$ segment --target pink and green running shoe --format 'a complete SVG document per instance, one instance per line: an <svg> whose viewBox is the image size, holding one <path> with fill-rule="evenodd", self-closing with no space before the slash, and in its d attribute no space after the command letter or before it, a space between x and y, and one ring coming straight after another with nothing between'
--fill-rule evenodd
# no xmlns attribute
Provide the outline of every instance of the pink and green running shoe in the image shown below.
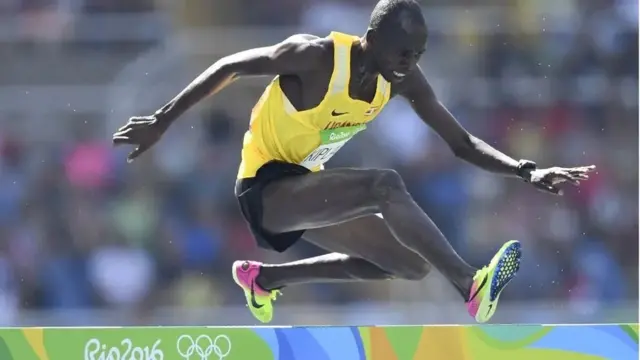
<svg viewBox="0 0 640 360"><path fill-rule="evenodd" d="M232 275L235 283L243 289L247 301L247 305L256 319L264 323L269 323L273 317L273 306L272 302L276 299L277 295L281 294L279 290L267 291L263 289L256 283L256 279L260 273L262 263L253 261L235 261L232 267Z"/></svg>
<svg viewBox="0 0 640 360"><path fill-rule="evenodd" d="M485 323L492 317L496 310L500 294L505 287L516 275L520 268L521 248L519 241L511 240L503 245L488 265L477 271L473 279L474 281L471 287L469 299L466 303L469 314L479 323Z"/></svg>

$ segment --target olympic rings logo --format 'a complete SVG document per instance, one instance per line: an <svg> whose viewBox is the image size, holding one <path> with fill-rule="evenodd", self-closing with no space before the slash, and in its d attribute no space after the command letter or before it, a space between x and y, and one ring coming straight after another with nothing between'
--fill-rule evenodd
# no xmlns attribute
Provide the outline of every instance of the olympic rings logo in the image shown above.
<svg viewBox="0 0 640 360"><path fill-rule="evenodd" d="M193 355L195 360L196 360L199 355L199 360L209 360L209 358L212 354L216 355L218 360L221 360L227 357L231 351L231 340L225 335L218 335L213 340L207 335L203 334L194 339L191 335L182 335L178 338L176 346L179 355L185 360L191 360Z"/></svg>

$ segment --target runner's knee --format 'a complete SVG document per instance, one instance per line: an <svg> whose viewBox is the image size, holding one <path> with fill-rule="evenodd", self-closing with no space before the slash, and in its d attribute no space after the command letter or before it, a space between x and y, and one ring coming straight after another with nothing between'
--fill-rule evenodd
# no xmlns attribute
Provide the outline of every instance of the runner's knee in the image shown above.
<svg viewBox="0 0 640 360"><path fill-rule="evenodd" d="M373 179L373 187L372 191L375 198L379 201L385 203L395 196L403 194L406 194L406 188L400 175L394 170L387 169L383 170L374 170Z"/></svg>

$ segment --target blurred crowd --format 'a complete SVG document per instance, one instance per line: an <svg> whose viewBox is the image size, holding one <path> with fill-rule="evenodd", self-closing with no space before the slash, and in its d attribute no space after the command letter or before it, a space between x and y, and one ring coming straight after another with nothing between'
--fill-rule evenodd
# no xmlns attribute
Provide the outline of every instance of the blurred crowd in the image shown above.
<svg viewBox="0 0 640 360"><path fill-rule="evenodd" d="M636 2L630 0L516 1L483 1L491 13L468 11L471 1L425 1L425 13L430 23L450 22L451 34L434 25L423 64L443 102L469 131L513 157L536 160L540 166L597 165L597 172L578 188L566 188L564 197L543 195L524 183L487 174L455 158L438 137L420 122L403 101L394 100L366 133L343 150L329 165L391 167L401 172L412 194L461 254L474 265L482 266L504 240L519 239L524 245L523 271L504 296L513 301L558 303L578 311L596 313L607 304L638 300L638 35ZM242 137L256 93L255 89L235 98L235 106L247 108L243 118L215 102L175 125L157 149L131 165L125 162L126 149L112 149L103 117L77 113L47 114L26 132L19 113L0 113L0 323L15 324L24 311L83 309L133 309L138 315L163 306L198 308L242 303L243 299L229 275L232 261L246 258L281 262L319 254L319 250L302 243L284 256L257 250L234 201L233 188ZM333 30L363 34L371 7L370 1L281 1L251 2L235 25L287 26L321 35ZM357 305L364 301L421 301L452 302L425 287L403 293L389 283L306 286L304 291L289 290L285 303ZM86 13L137 13L154 10L160 1L1 1L0 14L65 14L77 18ZM0 49L24 51L20 42L0 42ZM450 10L450 18L434 17L429 6ZM72 44L62 42L59 51L75 51ZM33 131L56 134L49 137L33 136ZM510 320L536 322L535 317ZM176 93L185 82L172 84ZM123 46L109 51L131 51ZM192 77L202 69L191 69ZM157 106L168 99L157 98Z"/></svg>

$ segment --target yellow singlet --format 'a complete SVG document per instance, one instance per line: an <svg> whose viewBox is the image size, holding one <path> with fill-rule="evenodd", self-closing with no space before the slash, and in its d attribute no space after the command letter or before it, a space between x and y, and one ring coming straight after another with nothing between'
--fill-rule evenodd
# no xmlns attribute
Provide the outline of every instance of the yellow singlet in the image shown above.
<svg viewBox="0 0 640 360"><path fill-rule="evenodd" d="M351 46L359 39L355 36L334 32L329 35L334 43L334 66L327 92L318 106L309 110L297 111L281 90L279 77L275 77L265 90L252 111L249 130L245 133L242 152L242 160L238 174L238 179L254 177L259 167L272 160L279 160L304 166L313 171L320 171L324 165L352 136L366 128L365 124L373 120L389 100L391 86L382 76L378 75L376 95L371 103L349 97L350 63Z"/></svg>

